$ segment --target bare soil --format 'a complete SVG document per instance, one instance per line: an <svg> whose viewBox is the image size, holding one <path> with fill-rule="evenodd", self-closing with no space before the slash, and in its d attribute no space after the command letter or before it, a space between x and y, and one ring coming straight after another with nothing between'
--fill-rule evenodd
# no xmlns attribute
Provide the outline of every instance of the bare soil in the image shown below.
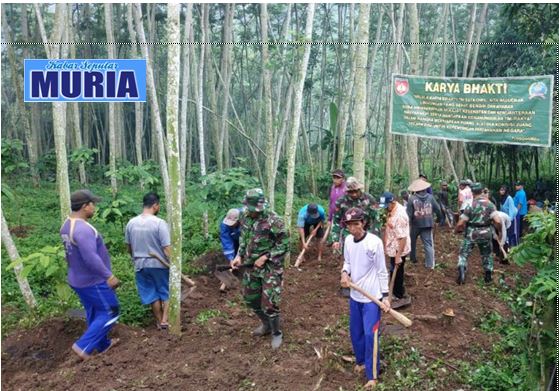
<svg viewBox="0 0 559 391"><path fill-rule="evenodd" d="M2 389L7 390L157 390L321 390L356 389L365 383L365 378L352 372L353 364L348 359L352 354L347 324L348 302L339 294L339 271L343 260L327 249L320 264L316 260L316 248L308 253L300 271L292 267L285 271L282 307L284 334L284 343L277 353L271 351L269 337L253 338L250 333L259 321L243 306L240 291L219 292L219 281L210 275L195 276L198 286L197 293L183 305L183 334L178 337L152 327L141 329L118 324L111 335L120 339L120 343L108 352L81 363L69 348L84 330L85 322L75 319L51 319L35 329L18 331L8 336L2 343ZM391 334L393 338L402 338L409 349L413 347L429 359L440 359L451 366L456 360L475 361L480 351L491 347L494 337L479 330L479 322L488 312L497 312L504 316L510 315L506 305L479 281L483 278L478 249L471 256L466 285L459 286L455 284L457 256L461 238L445 229L436 232L436 260L440 266L431 272L424 268L422 246L418 246L418 264L406 263L406 288L413 301L412 305L400 311L415 321L410 329L401 328L388 314L383 316L384 336ZM495 286L499 278L512 287L514 274L530 274L516 266L496 264ZM456 316L449 326L438 319L447 308L452 308ZM394 376L395 369L384 359L382 376ZM198 265L216 261L214 255L197 260ZM455 389L462 385L449 380L448 386ZM423 315L431 315L437 319L418 320ZM208 319L210 312L219 316Z"/></svg>

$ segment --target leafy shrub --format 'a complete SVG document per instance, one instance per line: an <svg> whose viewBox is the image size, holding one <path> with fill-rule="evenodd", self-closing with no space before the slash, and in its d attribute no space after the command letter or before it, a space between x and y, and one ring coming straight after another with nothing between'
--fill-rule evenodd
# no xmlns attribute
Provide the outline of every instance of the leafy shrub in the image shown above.
<svg viewBox="0 0 559 391"><path fill-rule="evenodd" d="M2 174L6 176L17 175L15 174L21 173L29 168L29 165L23 161L23 141L16 139L4 139L4 137L1 141L1 152Z"/></svg>

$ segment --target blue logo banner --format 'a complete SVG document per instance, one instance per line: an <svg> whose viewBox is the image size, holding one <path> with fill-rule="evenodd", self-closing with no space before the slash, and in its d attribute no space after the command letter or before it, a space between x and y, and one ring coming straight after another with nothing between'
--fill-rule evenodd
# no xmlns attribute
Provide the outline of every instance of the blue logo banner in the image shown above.
<svg viewBox="0 0 559 391"><path fill-rule="evenodd" d="M70 59L64 60L24 59L24 102L52 102L56 101L79 102L146 102L146 59Z"/></svg>

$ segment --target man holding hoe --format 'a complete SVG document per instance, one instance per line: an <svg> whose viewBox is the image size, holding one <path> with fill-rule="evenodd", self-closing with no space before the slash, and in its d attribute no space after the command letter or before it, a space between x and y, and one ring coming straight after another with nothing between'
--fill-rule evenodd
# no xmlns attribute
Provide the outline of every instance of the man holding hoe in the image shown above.
<svg viewBox="0 0 559 391"><path fill-rule="evenodd" d="M350 334L356 361L355 371L359 373L364 371L368 380L364 388L371 389L377 385L380 367L379 333L381 309L387 313L390 309L388 278L385 262L383 246L381 239L365 230L365 215L360 208L351 208L344 215L345 224L349 232L344 244L344 263L341 274L341 286L348 289L352 282L374 297L381 299L380 306L373 302L355 289L351 289L349 302L350 310Z"/></svg>

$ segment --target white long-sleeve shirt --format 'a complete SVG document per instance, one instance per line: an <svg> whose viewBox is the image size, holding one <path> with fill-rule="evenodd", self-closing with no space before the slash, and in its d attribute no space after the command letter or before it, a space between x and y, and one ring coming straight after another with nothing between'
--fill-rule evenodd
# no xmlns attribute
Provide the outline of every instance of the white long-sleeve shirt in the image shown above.
<svg viewBox="0 0 559 391"><path fill-rule="evenodd" d="M368 233L364 237L356 243L352 235L346 237L344 245L344 263L342 271L348 272L352 282L380 300L389 291L388 282L388 273L386 267L383 245L381 239L374 234ZM360 293L352 289L350 295L353 300L363 303L372 302Z"/></svg>

